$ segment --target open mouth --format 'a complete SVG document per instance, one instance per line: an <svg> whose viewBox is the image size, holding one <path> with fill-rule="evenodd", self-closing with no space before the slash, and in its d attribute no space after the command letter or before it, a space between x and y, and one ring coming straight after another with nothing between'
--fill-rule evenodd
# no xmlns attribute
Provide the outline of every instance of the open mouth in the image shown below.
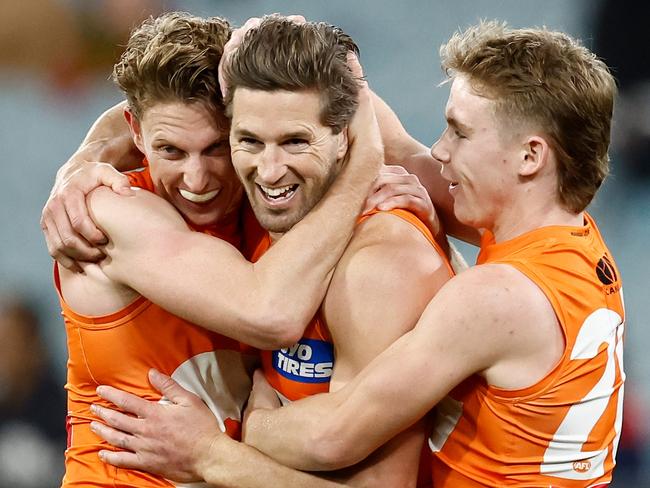
<svg viewBox="0 0 650 488"><path fill-rule="evenodd" d="M218 189L204 193L199 194L191 192L187 190L181 189L179 187L179 192L183 198L191 202L196 203L205 203L215 198L219 193L221 189Z"/></svg>
<svg viewBox="0 0 650 488"><path fill-rule="evenodd" d="M299 184L293 184L275 188L266 187L258 184L257 186L262 194L268 201L275 202L280 202L285 201L291 198L295 193L298 188Z"/></svg>

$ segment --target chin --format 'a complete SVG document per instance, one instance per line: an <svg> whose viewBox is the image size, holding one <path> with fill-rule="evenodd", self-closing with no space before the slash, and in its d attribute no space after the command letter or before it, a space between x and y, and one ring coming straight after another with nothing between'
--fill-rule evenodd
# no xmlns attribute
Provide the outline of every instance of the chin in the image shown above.
<svg viewBox="0 0 650 488"><path fill-rule="evenodd" d="M223 217L222 212L214 212L214 213L199 215L185 215L185 217L192 225L202 227L217 224Z"/></svg>
<svg viewBox="0 0 650 488"><path fill-rule="evenodd" d="M263 228L269 232L276 233L284 233L289 231L299 220L294 219L286 216L278 217L280 216L273 216L266 215L258 217L256 216L260 224Z"/></svg>

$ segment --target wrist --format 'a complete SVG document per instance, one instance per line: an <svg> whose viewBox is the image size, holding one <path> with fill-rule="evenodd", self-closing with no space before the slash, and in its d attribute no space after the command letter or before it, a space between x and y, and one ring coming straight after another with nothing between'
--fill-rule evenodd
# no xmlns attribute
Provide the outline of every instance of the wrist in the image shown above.
<svg viewBox="0 0 650 488"><path fill-rule="evenodd" d="M196 456L196 460L194 464L194 474L199 478L207 482L217 483L219 480L219 476L225 469L226 462L231 459L233 447L240 443L221 433L217 433L206 443L195 447Z"/></svg>

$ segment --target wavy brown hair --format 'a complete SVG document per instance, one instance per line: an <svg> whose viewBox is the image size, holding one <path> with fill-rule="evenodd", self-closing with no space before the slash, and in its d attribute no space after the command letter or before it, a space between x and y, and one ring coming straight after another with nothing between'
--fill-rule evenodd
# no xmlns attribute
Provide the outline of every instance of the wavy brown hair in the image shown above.
<svg viewBox="0 0 650 488"><path fill-rule="evenodd" d="M321 94L321 121L336 133L340 132L350 121L358 105L358 85L347 64L347 54L352 52L358 55L358 48L352 39L339 28L325 23L295 23L281 16L273 15L263 18L260 25L247 32L241 45L234 53L224 70L224 75L230 88L225 102L229 112L234 92L237 87L268 91L283 90L291 91L314 90Z"/></svg>
<svg viewBox="0 0 650 488"><path fill-rule="evenodd" d="M130 107L136 117L140 119L146 109L157 103L180 101L187 103L200 102L206 104L211 110L224 109L218 78L218 65L223 53L223 47L230 37L231 28L227 20L218 17L202 18L182 12L170 12L157 17L150 17L132 32L122 57L115 65L113 71L113 80L125 93Z"/></svg>

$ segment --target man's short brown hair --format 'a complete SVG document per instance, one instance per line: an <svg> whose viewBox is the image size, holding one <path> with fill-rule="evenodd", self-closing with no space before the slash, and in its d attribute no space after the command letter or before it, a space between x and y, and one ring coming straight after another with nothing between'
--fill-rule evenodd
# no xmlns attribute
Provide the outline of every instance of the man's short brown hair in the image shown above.
<svg viewBox="0 0 650 488"><path fill-rule="evenodd" d="M281 16L274 15L263 18L259 26L250 30L225 67L224 74L230 88L225 102L229 112L233 94L237 87L268 91L283 90L291 91L314 90L321 94L321 121L337 133L349 123L358 105L358 84L347 65L347 53L352 52L358 55L358 48L352 39L339 28L325 23L307 23L298 24Z"/></svg>
<svg viewBox="0 0 650 488"><path fill-rule="evenodd" d="M180 12L170 12L155 18L150 17L132 32L125 51L113 71L113 80L125 93L130 107L136 117L141 118L144 111L155 103L180 101L187 103L202 102L212 109L224 109L218 79L218 65L223 53L223 48L231 33L230 25L226 20L218 17L203 18Z"/></svg>
<svg viewBox="0 0 650 488"><path fill-rule="evenodd" d="M515 124L531 124L545 132L557 157L558 195L560 202L567 210L577 213L585 209L608 174L610 131L616 84L607 66L580 43L565 34L544 29L509 29L503 23L483 22L478 25L456 34L441 49L442 66L450 77L456 74L467 76L473 88L477 93L494 100L499 121Z"/></svg>

